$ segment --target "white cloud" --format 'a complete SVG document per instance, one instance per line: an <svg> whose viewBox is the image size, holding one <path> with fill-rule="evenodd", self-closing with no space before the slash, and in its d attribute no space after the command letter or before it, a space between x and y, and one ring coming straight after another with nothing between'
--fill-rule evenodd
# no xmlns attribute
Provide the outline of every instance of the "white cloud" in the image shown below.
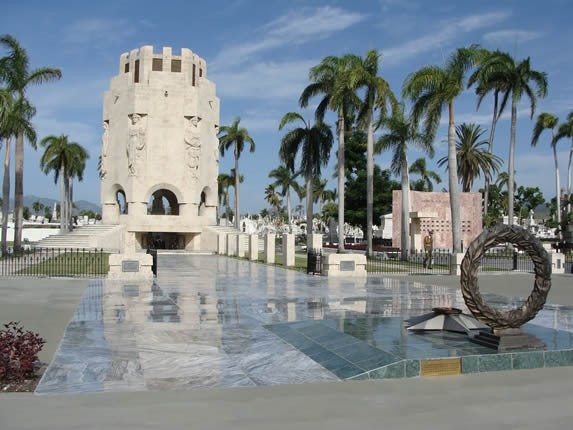
<svg viewBox="0 0 573 430"><path fill-rule="evenodd" d="M456 124L467 123L474 123L480 125L485 125L490 126L492 118L492 112L486 114L470 113L463 113L455 116L455 120ZM530 109L525 108L517 110L517 118L529 117L530 113ZM509 120L511 118L511 114L510 109L506 109L499 119L499 121ZM441 126L444 126L448 124L448 116L444 114L441 118L440 123Z"/></svg>
<svg viewBox="0 0 573 430"><path fill-rule="evenodd" d="M447 42L456 38L461 33L467 33L475 30L493 25L506 19L510 14L505 11L494 12L467 16L462 18L448 20L439 24L439 31L433 31L429 34L409 41L394 47L386 49L382 49L384 66L399 64L417 55L442 46Z"/></svg>
<svg viewBox="0 0 573 430"><path fill-rule="evenodd" d="M218 83L217 92L220 97L243 97L255 99L276 100L276 99L298 97L306 84L309 69L318 63L318 60L303 60L290 62L267 62L250 65L239 72L228 71L222 72L215 72L211 74L213 81Z"/></svg>
<svg viewBox="0 0 573 430"><path fill-rule="evenodd" d="M112 19L89 18L77 20L64 29L64 41L71 44L83 45L87 44L100 45L106 45L120 41L135 34L135 29L132 22L126 19Z"/></svg>
<svg viewBox="0 0 573 430"><path fill-rule="evenodd" d="M211 69L236 66L249 60L255 55L281 46L306 43L311 40L328 38L333 33L343 30L365 19L366 15L361 14L334 7L326 6L316 9L304 8L279 17L268 23L259 30L260 34L256 40L229 46L222 50L211 63Z"/></svg>
<svg viewBox="0 0 573 430"><path fill-rule="evenodd" d="M498 31L490 32L483 35L483 40L487 42L492 44L513 42L517 41L522 43L542 37L543 34L540 32L526 31L511 29Z"/></svg>

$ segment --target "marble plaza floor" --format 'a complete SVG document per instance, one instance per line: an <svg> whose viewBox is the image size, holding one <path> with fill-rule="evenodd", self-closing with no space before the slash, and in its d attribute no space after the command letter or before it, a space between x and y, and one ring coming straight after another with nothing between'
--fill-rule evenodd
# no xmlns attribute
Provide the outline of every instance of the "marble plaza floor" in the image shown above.
<svg viewBox="0 0 573 430"><path fill-rule="evenodd" d="M495 355L490 349L469 343L464 336L451 333L413 334L406 331L402 320L430 311L435 306L452 306L465 309L460 291L397 279L370 277L366 280L335 280L225 257L171 255L159 257L158 278L153 282L91 281L68 326L59 347L36 392L42 394L53 393L162 390L306 383L347 379L366 379L418 376L420 359L451 357L464 357L463 365L466 373L498 370L573 365L573 307L548 304L525 330L547 344L546 351ZM488 302L504 309L516 306L522 299L483 294Z"/></svg>

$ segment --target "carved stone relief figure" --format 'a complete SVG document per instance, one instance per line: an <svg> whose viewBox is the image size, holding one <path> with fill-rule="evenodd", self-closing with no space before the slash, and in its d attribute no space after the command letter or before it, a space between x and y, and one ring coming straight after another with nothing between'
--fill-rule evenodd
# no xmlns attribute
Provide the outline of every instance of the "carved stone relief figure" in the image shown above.
<svg viewBox="0 0 573 430"><path fill-rule="evenodd" d="M108 154L109 136L109 121L105 120L103 123L103 128L104 130L102 136L102 151L101 155L100 174L101 179L105 178L107 171L107 158Z"/></svg>
<svg viewBox="0 0 573 430"><path fill-rule="evenodd" d="M186 165L190 168L192 177L197 179L199 171L199 164L201 149L199 119L196 115L191 117L185 117L184 141L185 143L185 159Z"/></svg>
<svg viewBox="0 0 573 430"><path fill-rule="evenodd" d="M215 161L218 165L219 161L220 150L218 146L213 150L213 157ZM218 124L214 124L214 129L216 137L218 137L218 136L220 129Z"/></svg>
<svg viewBox="0 0 573 430"><path fill-rule="evenodd" d="M145 147L146 143L146 131L142 123L142 117L136 113L131 116L131 123L129 127L129 137L126 149L128 164L128 171L130 176L136 176L137 172L136 165L138 157L141 152Z"/></svg>

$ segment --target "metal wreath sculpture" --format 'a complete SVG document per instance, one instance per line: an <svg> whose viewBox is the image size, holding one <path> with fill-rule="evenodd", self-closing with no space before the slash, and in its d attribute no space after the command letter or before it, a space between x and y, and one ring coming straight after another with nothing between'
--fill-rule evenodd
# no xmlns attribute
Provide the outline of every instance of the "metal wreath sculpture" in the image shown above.
<svg viewBox="0 0 573 430"><path fill-rule="evenodd" d="M527 231L518 226L498 225L482 232L470 245L461 264L461 288L465 303L473 315L479 320L494 329L518 328L528 321L534 318L544 305L551 286L551 267L547 253L538 239ZM535 269L535 278L533 290L525 302L519 308L504 312L494 309L485 303L479 291L478 285L477 272L481 259L487 250L502 243L511 243L527 253L533 261Z"/></svg>

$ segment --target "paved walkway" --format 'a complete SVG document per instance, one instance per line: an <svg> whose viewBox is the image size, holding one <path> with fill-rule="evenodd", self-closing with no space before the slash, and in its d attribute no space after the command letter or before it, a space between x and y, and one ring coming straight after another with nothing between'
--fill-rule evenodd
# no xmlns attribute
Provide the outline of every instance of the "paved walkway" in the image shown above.
<svg viewBox="0 0 573 430"><path fill-rule="evenodd" d="M485 428L554 429L572 428L573 416L570 407L573 397L571 386L572 368L555 368L529 371L497 372L486 374L451 377L355 382L320 383L266 387L180 391L162 391L131 393L110 393L57 396L36 396L29 394L0 394L0 429L100 429L189 428L284 429L369 427L400 428L481 429ZM1 279L0 284L0 322L18 318L28 328L39 331L49 342L44 356L51 355L87 284L82 281L37 279L13 280ZM479 283L484 291L495 287L495 292L512 296L529 294L532 275L507 274L482 276ZM573 305L573 276L555 277L554 286L549 300L566 305ZM431 276L414 281L445 286L456 281Z"/></svg>

